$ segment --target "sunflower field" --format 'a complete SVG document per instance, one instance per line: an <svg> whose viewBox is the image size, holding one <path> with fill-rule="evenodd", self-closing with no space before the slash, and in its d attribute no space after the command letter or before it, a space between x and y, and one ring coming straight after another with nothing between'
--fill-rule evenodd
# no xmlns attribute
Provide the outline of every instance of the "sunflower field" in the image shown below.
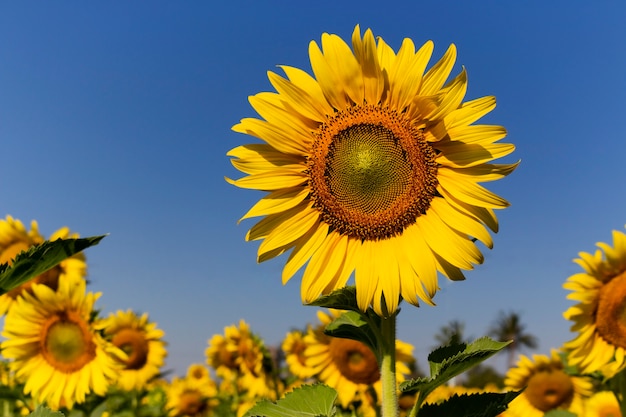
<svg viewBox="0 0 626 417"><path fill-rule="evenodd" d="M544 354L519 355L503 377L471 378L486 370L482 362L520 342L516 333L497 341L487 336L470 341L451 338L425 358L415 358L412 346L396 336L396 321L402 303L412 306L432 303L442 277L456 282L485 259L476 242L490 250L499 223L495 211L507 208L508 202L482 185L512 175L520 162L493 162L514 152L515 145L500 142L506 135L505 127L477 123L495 107L495 96L465 100L468 80L466 69L452 76L457 48L453 45L432 65L433 42L418 47L407 38L396 51L375 34L356 25L349 43L328 32L308 46L312 75L296 67L280 66L282 73L267 72L274 91L257 93L248 99L260 118L244 118L232 129L257 141L235 147L227 154L233 166L245 176L226 181L234 186L266 193L241 218L260 218L249 230L245 239L258 242L258 262L284 256L283 284L301 272L301 303L318 308L310 323L296 323L279 346L268 346L244 319L226 326L222 334L208 335L204 363L190 363L184 375L172 375L164 369L167 352L166 332L145 313L130 310L104 311L97 306L101 293L91 292L85 251L105 236L82 238L65 226L48 237L42 236L35 220L28 226L9 215L0 221L0 312L2 316L0 416L145 417L257 416L362 417L502 416L507 417L626 416L626 233L614 230L611 243L599 243L595 253L581 252L575 261L582 269L562 284L575 304L564 312L574 335L569 342ZM425 371L417 363L429 363Z"/></svg>

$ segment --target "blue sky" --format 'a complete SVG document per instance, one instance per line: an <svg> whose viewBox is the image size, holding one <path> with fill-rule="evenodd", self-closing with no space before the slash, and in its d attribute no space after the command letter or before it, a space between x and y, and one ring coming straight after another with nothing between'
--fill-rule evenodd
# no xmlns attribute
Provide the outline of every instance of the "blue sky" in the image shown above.
<svg viewBox="0 0 626 417"><path fill-rule="evenodd" d="M103 292L98 304L104 314L128 308L147 313L165 332L170 349L166 368L182 374L190 363L203 361L208 338L244 318L269 345L278 344L289 329L315 322L315 308L300 304L298 276L283 287L280 278L284 257L256 265L256 244L243 241L252 221L236 222L262 194L231 187L223 176L240 177L225 155L229 149L252 140L229 129L243 117L256 116L246 97L271 88L265 73L281 63L310 70L307 44L329 31L348 39L356 23L371 29L397 50L404 36L420 44L432 38L437 60L452 42L458 47L457 70L465 65L469 78L468 99L495 94L499 105L483 122L504 125L517 149L506 161L522 160L520 167L508 178L487 186L513 204L499 213L500 227L493 250L485 252L485 263L466 275L467 281L451 283L442 278L436 307L404 307L399 318L398 338L414 344L417 361L424 367L437 330L451 320L463 320L468 336L483 336L500 311L516 311L541 343L536 352L545 354L573 336L561 314L571 304L561 284L580 268L571 261L581 251L593 251L597 241L610 241L612 229L624 230L626 220L624 111L626 107L626 6L623 1L433 2L265 2L58 2L13 2L0 4L0 216L9 214L26 222L35 218L46 236L65 224L82 236L110 234L99 246L87 250L90 290Z"/></svg>

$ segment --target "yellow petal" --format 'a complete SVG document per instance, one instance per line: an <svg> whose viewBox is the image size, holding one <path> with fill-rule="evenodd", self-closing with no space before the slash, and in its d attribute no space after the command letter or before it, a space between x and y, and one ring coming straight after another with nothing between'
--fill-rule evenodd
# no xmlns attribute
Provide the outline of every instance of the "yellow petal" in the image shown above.
<svg viewBox="0 0 626 417"><path fill-rule="evenodd" d="M395 245L390 241L394 239L385 239L375 242L374 246L376 253L376 260L374 264L376 268L375 273L377 280L377 284L373 299L373 308L379 316L388 316L396 311L398 307L400 295L400 282L398 262L395 251ZM384 309L381 304L384 296L385 304Z"/></svg>
<svg viewBox="0 0 626 417"><path fill-rule="evenodd" d="M515 150L514 144L488 144L484 145L459 143L449 142L445 144L439 142L434 146L441 152L436 159L437 163L447 166L460 168L471 167L503 157L509 154Z"/></svg>
<svg viewBox="0 0 626 417"><path fill-rule="evenodd" d="M357 25L352 36L352 42L355 55L361 66L363 80L365 101L369 104L377 104L381 99L381 95L384 88L384 80L378 60L378 56L375 39L372 31L368 28L361 40L359 25Z"/></svg>
<svg viewBox="0 0 626 417"><path fill-rule="evenodd" d="M451 81L449 85L442 90L442 100L436 111L433 112L424 116L426 119L431 120L443 119L447 115L460 106L465 95L467 87L467 75L464 67L460 74Z"/></svg>
<svg viewBox="0 0 626 417"><path fill-rule="evenodd" d="M459 200L466 203L482 207L497 208L503 208L509 205L507 201L477 184L454 175L447 171L441 170L438 174L439 185L437 189L443 188Z"/></svg>
<svg viewBox="0 0 626 417"><path fill-rule="evenodd" d="M318 210L313 209L306 205L302 205L307 208L295 213L289 218L275 227L261 243L258 250L259 255L290 244L303 236L317 224L320 214Z"/></svg>
<svg viewBox="0 0 626 417"><path fill-rule="evenodd" d="M319 107L315 105L315 99L310 96L307 91L305 91L289 81L270 71L268 73L268 77L271 83L281 96L284 99L298 112L302 115L314 121L323 122L326 118L326 114L319 111Z"/></svg>
<svg viewBox="0 0 626 417"><path fill-rule="evenodd" d="M282 212L292 208L298 205L309 195L310 191L307 187L294 187L292 188L280 189L272 192L268 195L260 199L239 221L253 217L270 215Z"/></svg>
<svg viewBox="0 0 626 417"><path fill-rule="evenodd" d="M309 145L313 139L302 135L295 136L291 136L280 127L258 119L250 118L245 118L231 129L237 132L251 135L263 140L276 149L284 153L303 156L307 156L310 149Z"/></svg>
<svg viewBox="0 0 626 417"><path fill-rule="evenodd" d="M343 258L339 256L333 256L334 251L340 241L338 232L330 232L327 236L324 242L311 258L304 272L301 287L301 296L304 303L309 303L315 300L321 295L322 291L342 268L342 264Z"/></svg>
<svg viewBox="0 0 626 417"><path fill-rule="evenodd" d="M421 87L419 91L419 95L432 95L437 93L438 91L444 84L448 78L456 60L457 53L455 45L451 44L442 58L424 75Z"/></svg>
<svg viewBox="0 0 626 417"><path fill-rule="evenodd" d="M493 248L493 241L490 234L485 228L485 226L472 217L468 216L452 207L444 198L434 198L431 202L429 210L433 210L445 223L455 230L473 237L479 240L489 248Z"/></svg>
<svg viewBox="0 0 626 417"><path fill-rule="evenodd" d="M364 97L363 79L360 65L347 44L339 36L332 34L322 34L322 47L326 61L341 84L341 89L343 89L353 102L359 105L363 103Z"/></svg>
<svg viewBox="0 0 626 417"><path fill-rule="evenodd" d="M323 243L327 236L329 227L328 224L321 222L318 227L311 230L297 242L286 263L282 273L282 281L284 285L306 262L307 262L320 247Z"/></svg>
<svg viewBox="0 0 626 417"><path fill-rule="evenodd" d="M334 109L329 104L318 82L306 72L298 68L283 65L280 66L292 83L308 93L311 97L313 99L312 104L318 107L317 112L328 117L334 113Z"/></svg>
<svg viewBox="0 0 626 417"><path fill-rule="evenodd" d="M327 100L335 109L342 110L350 105L349 101L343 91L337 87L341 82L336 76L316 43L313 40L309 45L309 54L312 70Z"/></svg>
<svg viewBox="0 0 626 417"><path fill-rule="evenodd" d="M292 169L278 169L268 172L263 172L247 176L237 180L233 180L229 178L224 178L227 182L240 188L255 189L263 191L272 191L284 188L294 187L305 184L309 177L305 174Z"/></svg>
<svg viewBox="0 0 626 417"><path fill-rule="evenodd" d="M362 311L366 311L373 299L377 284L377 278L375 274L375 268L374 264L376 255L373 249L374 242L365 239L361 244L360 248L355 255L355 263L356 267L355 276L356 294L358 307Z"/></svg>

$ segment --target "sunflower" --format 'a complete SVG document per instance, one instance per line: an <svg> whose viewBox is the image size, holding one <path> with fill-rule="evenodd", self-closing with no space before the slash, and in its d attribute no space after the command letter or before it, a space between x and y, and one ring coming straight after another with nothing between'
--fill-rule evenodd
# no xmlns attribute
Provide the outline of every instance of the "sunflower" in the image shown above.
<svg viewBox="0 0 626 417"><path fill-rule="evenodd" d="M306 365L318 379L336 390L338 394L339 403L345 408L355 401L364 401L370 387L373 387L380 400L382 385L380 378L379 365L374 354L368 346L356 340L332 337L325 334L323 329L342 313L337 310L330 310L329 315L318 310L318 317L321 323L316 327L311 327L304 339L307 346L304 352L306 359ZM412 354L413 346L396 339L396 368L397 384L401 383L410 373L410 365L414 360Z"/></svg>
<svg viewBox="0 0 626 417"><path fill-rule="evenodd" d="M139 390L145 388L149 380L159 374L167 353L163 339L165 333L160 329L158 329L155 323L150 322L146 313L139 316L130 310L126 311L118 311L114 314L110 314L104 325L104 333L111 343L122 350L127 354L127 358L124 362L124 367L117 382L118 386L124 390Z"/></svg>
<svg viewBox="0 0 626 417"><path fill-rule="evenodd" d="M291 373L298 378L303 379L309 378L314 375L312 369L306 366L306 357L304 353L306 349L307 345L304 339L306 334L299 330L288 332L281 346L285 356L285 361Z"/></svg>
<svg viewBox="0 0 626 417"><path fill-rule="evenodd" d="M620 407L618 401L613 392L609 391L600 391L595 393L586 401L585 410L585 417L621 417Z"/></svg>
<svg viewBox="0 0 626 417"><path fill-rule="evenodd" d="M98 395L104 395L110 383L117 378L121 361L125 357L124 353L104 340L99 334L100 326L92 320L94 303L100 295L85 291L85 284L77 285L65 279L60 279L56 292L44 284L34 284L29 292L18 298L6 316L2 336L7 339L1 343L3 356L12 360L10 366L16 373L16 377L25 382L24 392L31 395L38 401L47 403L51 408L72 407L74 403L83 403L88 393L92 392Z"/></svg>
<svg viewBox="0 0 626 417"><path fill-rule="evenodd" d="M506 413L507 416L542 417L548 410L563 409L578 414L582 413L584 400L592 394L592 382L585 377L568 375L565 371L563 362L557 350L552 350L550 356L544 355L533 355L532 360L525 355L521 355L516 367L509 369L504 380L506 389L516 391L525 390L511 402Z"/></svg>
<svg viewBox="0 0 626 417"><path fill-rule="evenodd" d="M211 415L214 409L218 404L217 393L217 388L214 382L207 373L207 378L200 378L190 377L189 372L185 378L175 377L166 389L167 400L166 407L169 416L174 417L185 416L198 417Z"/></svg>
<svg viewBox="0 0 626 417"><path fill-rule="evenodd" d="M86 274L86 266L84 254L79 253L63 261L56 266L21 285L0 296L0 314L5 314L19 295L26 291L30 291L31 286L35 283L45 284L54 290L58 287L59 278L63 276L77 282L83 281ZM36 220L31 222L30 230L27 230L21 221L8 216L0 221L0 263L11 263L15 256L33 246L43 243L45 238L40 234ZM68 228L64 227L52 234L48 240L52 241L59 239L75 238L79 235L70 233Z"/></svg>
<svg viewBox="0 0 626 417"><path fill-rule="evenodd" d="M322 34L321 47L311 41L309 55L314 77L295 67L281 66L286 78L270 71L267 76L277 93L263 92L249 98L250 103L263 119L244 118L232 130L259 138L264 142L236 147L229 152L232 164L247 176L237 180L225 179L238 187L269 192L241 218L265 216L247 232L246 240L263 240L258 249L259 263L291 250L282 273L283 284L308 262L302 277L301 298L306 303L345 285L354 270L359 307L364 311L371 305L380 316L395 313L400 297L417 306L420 299L429 304L438 289L437 270L452 280L464 279L463 272L484 259L474 242L476 238L491 249L493 243L487 228L496 232L498 227L493 209L507 208L508 202L478 184L502 178L512 172L517 164L492 164L488 162L513 152L514 145L495 143L507 135L503 126L472 125L496 106L492 95L463 103L467 85L465 69L445 85L456 59L455 45L451 45L443 57L424 74L434 48L431 40L416 51L412 40L405 38L397 53L368 29L362 38L357 24L352 35L352 50L338 35Z"/></svg>
<svg viewBox="0 0 626 417"><path fill-rule="evenodd" d="M600 371L609 379L626 366L626 305L624 301L626 297L626 234L619 231L613 231L613 247L603 242L596 244L600 248L593 254L583 252L579 253L580 258L574 260L585 270L573 275L564 283L563 288L573 291L566 297L579 303L564 311L564 317L574 322L570 330L579 334L573 339L563 345L568 352L568 362L584 373Z"/></svg>
<svg viewBox="0 0 626 417"><path fill-rule="evenodd" d="M274 381L268 373L268 365L271 360L262 340L250 331L250 327L244 320L240 320L239 327L235 325L226 327L224 335L216 334L208 341L209 345L206 350L207 364L216 371L216 375L223 380L221 389L227 391L236 391L237 395L244 393L248 396L254 398L275 397Z"/></svg>

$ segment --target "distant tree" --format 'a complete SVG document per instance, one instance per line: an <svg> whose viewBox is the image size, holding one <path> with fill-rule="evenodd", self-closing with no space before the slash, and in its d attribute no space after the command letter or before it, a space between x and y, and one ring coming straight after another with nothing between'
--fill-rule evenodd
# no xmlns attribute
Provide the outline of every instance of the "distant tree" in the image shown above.
<svg viewBox="0 0 626 417"><path fill-rule="evenodd" d="M507 312L501 311L498 317L488 331L488 335L500 341L512 341L507 347L508 355L508 367L510 368L515 365L516 356L521 349L526 348L534 349L538 346L537 339L534 335L526 332L526 327L521 321L520 313L512 312Z"/></svg>
<svg viewBox="0 0 626 417"><path fill-rule="evenodd" d="M435 336L435 338L439 346L455 344L467 343L464 334L465 324L458 320L452 320L447 324L441 327L439 331Z"/></svg>

